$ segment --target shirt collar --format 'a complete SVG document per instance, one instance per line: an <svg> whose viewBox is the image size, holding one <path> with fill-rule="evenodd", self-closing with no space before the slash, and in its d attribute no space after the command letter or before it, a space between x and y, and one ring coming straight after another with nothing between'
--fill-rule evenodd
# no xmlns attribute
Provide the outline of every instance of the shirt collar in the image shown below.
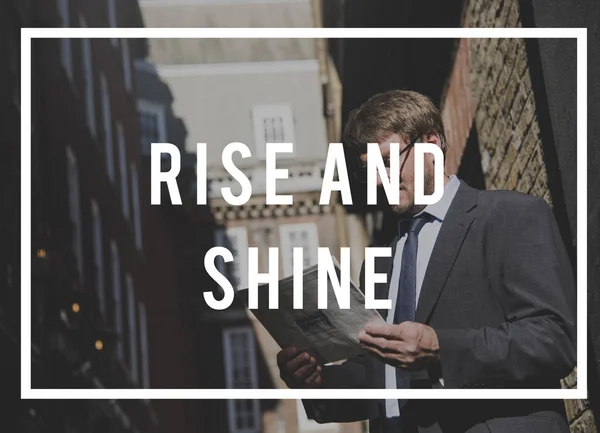
<svg viewBox="0 0 600 433"><path fill-rule="evenodd" d="M419 216L423 213L427 213L431 215L437 219L443 221L451 204L453 199L457 192L460 185L459 179L454 175L449 175L450 181L445 185L443 194L441 199L437 202L433 204L428 205L420 212L415 216Z"/></svg>

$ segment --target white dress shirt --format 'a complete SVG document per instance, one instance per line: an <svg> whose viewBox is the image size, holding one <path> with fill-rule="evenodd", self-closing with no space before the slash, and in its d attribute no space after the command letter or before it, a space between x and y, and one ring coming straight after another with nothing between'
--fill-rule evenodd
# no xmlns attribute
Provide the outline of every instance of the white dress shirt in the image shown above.
<svg viewBox="0 0 600 433"><path fill-rule="evenodd" d="M461 183L456 176L451 175L450 180L445 186L442 198L437 202L426 207L421 213L428 213L433 217L431 221L425 224L419 233L418 240L416 279L416 302L418 302L424 277L431 254L443 221ZM393 323L401 266L403 249L407 236L405 234L397 241L388 295L392 302L386 321L391 324ZM385 382L387 390L396 388L396 367L385 364ZM386 400L386 417L399 416L398 399ZM443 379L439 381L443 384Z"/></svg>

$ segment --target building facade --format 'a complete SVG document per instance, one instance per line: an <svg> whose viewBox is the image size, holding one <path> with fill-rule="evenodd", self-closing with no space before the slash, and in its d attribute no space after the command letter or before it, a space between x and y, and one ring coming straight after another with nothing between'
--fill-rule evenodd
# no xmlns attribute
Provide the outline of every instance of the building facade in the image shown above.
<svg viewBox="0 0 600 433"><path fill-rule="evenodd" d="M126 39L45 39L34 41L32 47L32 216L32 387L37 388L116 388L149 387L148 326L142 279L145 266L142 236L140 182L139 131L135 95L133 89L133 64L137 48ZM27 401L30 431L61 431L80 432L103 431L157 431L157 421L153 406L147 401L57 401ZM91 2L79 0L31 1L29 27L138 27L143 22L135 0Z"/></svg>
<svg viewBox="0 0 600 433"><path fill-rule="evenodd" d="M278 272L280 279L292 273L292 247L304 247L304 267L317 264L317 247L327 247L338 260L341 246L350 246L360 252L367 238L359 218L346 218L334 195L329 206L319 206L319 199L328 144L339 141L341 126L341 86L324 41L307 40L241 39L200 40L150 39L148 60L137 62L136 69L141 84L157 78L169 87L173 113L185 124L185 134L177 130L160 137L177 146L200 174L203 167L195 167L197 143L206 143L206 191L215 229L214 243L231 249L235 257L231 266L223 267L236 289L247 288L249 246L259 248L258 269L261 274L269 270L268 247L279 247ZM215 339L213 347L218 356L199 367L207 377L206 386L222 388L250 388L285 387L279 376L276 355L280 348L257 320L239 305L221 312L207 309L202 316L205 338ZM233 2L229 4L214 2L185 3L154 1L141 1L144 23L150 27L312 27L321 25L319 2L301 1ZM230 400L202 403L203 418L211 428L232 433L257 432L362 431L362 424L320 425L308 419L300 402L293 400L275 402ZM222 188L230 188L233 195L239 194L240 185L223 167L222 156L225 146L233 142L243 142L249 149L249 158L234 158L236 164L248 177L252 190L251 198L243 205L230 205L222 196ZM277 181L277 193L293 195L293 205L266 204L266 143L293 143L293 152L277 154L277 168L288 169L288 179ZM138 107L146 118L162 119L159 124L171 124L171 114L163 110L165 94L144 91L138 97ZM357 281L363 257L352 257L352 277Z"/></svg>
<svg viewBox="0 0 600 433"><path fill-rule="evenodd" d="M31 22L32 11L30 1L7 1L0 4L0 31L1 35L0 56L3 60L0 66L0 112L3 116L4 132L0 138L3 156L0 160L0 181L2 185L0 196L3 211L0 217L0 236L2 240L0 248L0 313L0 350L4 354L0 363L0 379L6 394L15 396L20 393L20 285L20 159L20 132L19 128L20 106L20 28ZM24 424L29 421L35 422L35 418L30 415L29 408L23 408L20 412L15 413L15 418Z"/></svg>
<svg viewBox="0 0 600 433"><path fill-rule="evenodd" d="M141 191L145 199L140 207L144 223L143 238L147 263L157 265L147 267L143 277L145 286L150 287L146 294L149 332L148 336L149 354L152 363L150 367L150 380L152 388L204 388L213 386L206 383L205 371L214 358L206 355L206 348L214 344L214 331L204 326L201 317L205 309L203 305L203 291L214 289L215 283L208 276L202 265L206 253L214 244L215 223L209 208L195 205L196 189L194 158L182 149L181 171L177 179L183 206L172 205L165 187L162 196L162 206L151 205L151 174L150 143L181 143L187 135L186 124L173 111L174 96L168 84L162 80L152 65L144 60L145 70L135 66L135 92L140 131L138 147L141 161ZM191 400L176 401L162 400L154 402L161 432L178 432L201 431L206 421L201 409L204 403ZM169 160L162 159L163 169L168 169ZM146 50L141 60L148 55ZM169 354L165 357L165 347Z"/></svg>

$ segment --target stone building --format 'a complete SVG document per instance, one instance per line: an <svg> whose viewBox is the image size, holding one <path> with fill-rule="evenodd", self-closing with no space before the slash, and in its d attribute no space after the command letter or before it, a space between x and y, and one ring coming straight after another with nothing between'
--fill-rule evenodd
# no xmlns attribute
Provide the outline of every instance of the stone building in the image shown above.
<svg viewBox="0 0 600 433"><path fill-rule="evenodd" d="M134 59L146 55L144 40L118 39L46 39L33 41L32 54L32 325L32 387L37 388L101 388L198 387L194 377L198 369L199 330L194 319L198 287L207 284L195 265L212 244L210 217L204 210L192 212L150 206L149 161L141 153L141 144L149 137L148 123L138 117ZM137 0L91 2L76 0L3 2L2 13L4 39L0 45L4 63L0 70L3 112L6 123L3 170L3 199L6 208L3 217L2 280L7 282L0 304L0 331L3 353L2 384L18 393L19 350L18 346L19 276L18 233L19 193L19 27L140 27L143 23ZM19 421L24 432L182 431L199 428L196 408L190 403L138 400L23 400Z"/></svg>
<svg viewBox="0 0 600 433"><path fill-rule="evenodd" d="M215 244L234 251L234 264L227 270L236 288L247 288L247 247L259 247L259 272L268 271L268 247L279 247L279 277L291 275L293 246L304 246L304 266L315 264L317 247L328 247L338 259L341 246L351 246L359 252L365 247L366 235L358 217L346 217L334 196L331 206L318 206L328 142L339 142L341 127L341 90L338 77L326 49L326 41L266 39L222 39L216 40L150 39L148 62L137 62L136 68L140 84L156 76L170 88L174 114L185 124L185 135L173 134L161 137L193 156L191 164L195 163L196 143L207 143L207 191L216 229ZM199 375L205 375L204 386L213 388L284 387L275 361L279 347L258 321L241 307L214 312L207 308L200 318L211 348L211 357L199 366ZM181 3L164 1L142 1L141 6L145 25L151 27L320 27L320 8L317 1L255 1ZM214 430L231 432L311 432L361 431L361 424L319 425L307 418L300 401L284 400L279 402L230 400L226 401L206 401L198 405L203 420ZM250 179L253 191L250 200L242 206L231 206L221 197L221 187L231 187L236 195L240 186L223 168L222 151L230 142L242 142L250 148L251 158L235 158L236 164ZM289 170L289 179L277 181L277 194L293 194L294 205L266 205L265 142L293 142L293 154L278 154L277 167ZM163 113L161 95L141 86L138 104L141 113ZM353 278L357 279L363 257L355 256L352 263ZM168 114L159 114L161 124L170 124Z"/></svg>
<svg viewBox="0 0 600 433"><path fill-rule="evenodd" d="M132 73L135 50L126 39L41 39L32 42L31 248L32 350L32 388L127 388L148 386L147 324L141 279L144 264L141 234L138 128ZM147 401L36 401L23 403L27 411L22 421L27 431L156 431L157 422L153 406ZM28 1L30 16L21 24L30 27L135 27L141 24L140 8L134 0L91 3L78 0Z"/></svg>
<svg viewBox="0 0 600 433"><path fill-rule="evenodd" d="M0 6L0 58L4 59L0 67L0 110L4 127L0 142L2 153L0 160L0 200L3 210L0 216L0 283L0 350L3 354L0 361L0 380L7 395L17 396L20 391L20 312L19 308L20 290L20 190L20 132L19 128L20 106L20 28L31 22L32 13L30 1L4 1ZM24 408L15 418L25 422L32 418Z"/></svg>

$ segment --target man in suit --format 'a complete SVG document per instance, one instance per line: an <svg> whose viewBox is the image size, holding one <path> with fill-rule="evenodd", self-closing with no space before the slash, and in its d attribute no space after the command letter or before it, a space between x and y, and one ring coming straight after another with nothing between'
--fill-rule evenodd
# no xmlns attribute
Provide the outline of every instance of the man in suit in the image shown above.
<svg viewBox="0 0 600 433"><path fill-rule="evenodd" d="M387 273L387 283L375 284L376 299L391 299L393 308L380 312L387 323L366 326L358 337L366 352L339 365L320 366L308 353L300 353L293 347L283 349L277 356L281 377L290 388L516 388L559 388L561 379L569 374L576 364L575 291L573 274L550 207L542 199L515 192L475 190L454 176L445 176L443 199L427 207L414 203L414 154L411 150L415 141L435 143L445 153L447 146L440 112L428 98L411 91L388 91L374 96L352 113L345 130L345 145L355 150L364 165L367 161L366 143L377 142L384 160L390 154L390 143L400 143L400 203L392 207L398 218L398 235L391 241L392 257L376 260L376 273ZM371 433L428 432L568 432L562 400L484 400L470 401L448 400L361 400L358 395L356 400L307 400L303 402L309 417L320 423L369 420ZM424 176L425 194L433 193L434 160L426 154ZM364 264L360 284L364 291Z"/></svg>

